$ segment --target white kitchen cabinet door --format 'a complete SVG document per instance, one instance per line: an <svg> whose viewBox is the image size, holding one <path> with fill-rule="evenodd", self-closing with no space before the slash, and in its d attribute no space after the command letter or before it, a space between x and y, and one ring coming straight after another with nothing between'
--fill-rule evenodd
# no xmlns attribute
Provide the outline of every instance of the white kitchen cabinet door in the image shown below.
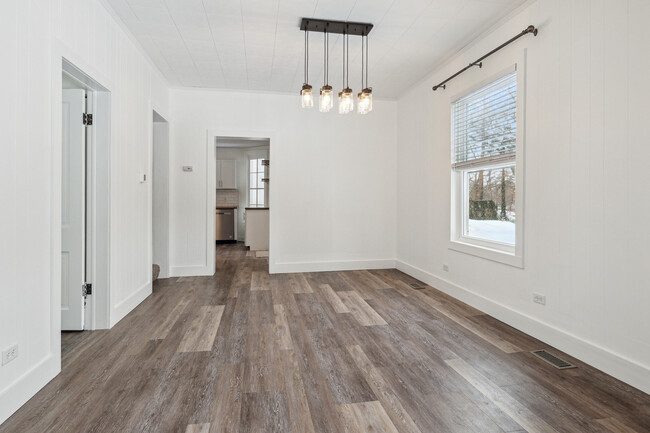
<svg viewBox="0 0 650 433"><path fill-rule="evenodd" d="M222 169L221 171L222 163L221 165L222 161L221 160L217 160L216 163L216 187L217 189L221 189L221 180L222 174L221 176Z"/></svg>
<svg viewBox="0 0 650 433"><path fill-rule="evenodd" d="M236 174L236 160L221 160L221 168L220 172L221 176L221 184L220 188L225 189L237 189Z"/></svg>

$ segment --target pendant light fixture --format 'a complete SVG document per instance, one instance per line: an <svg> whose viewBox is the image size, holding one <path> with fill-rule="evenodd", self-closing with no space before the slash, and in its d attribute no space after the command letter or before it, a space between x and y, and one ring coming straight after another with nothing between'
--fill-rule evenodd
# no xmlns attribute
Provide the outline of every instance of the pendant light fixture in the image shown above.
<svg viewBox="0 0 650 433"><path fill-rule="evenodd" d="M372 111L372 88L368 86L368 36L367 33L362 36L362 90L358 95L359 100L358 103L358 114L366 114ZM365 51L364 48L364 37L365 39ZM364 72L365 74L365 85L364 82Z"/></svg>
<svg viewBox="0 0 650 433"><path fill-rule="evenodd" d="M313 99L312 86L308 84L309 52L308 32L323 33L324 50L323 55L324 64L323 73L323 85L320 90L320 95L318 103L320 112L329 112L333 106L334 98L333 89L329 82L329 34L333 33L343 35L342 44L343 48L342 67L342 89L338 94L339 98L338 113L345 114L354 111L355 98L353 90L349 86L349 36L362 36L362 70L361 91L358 95L358 113L365 114L372 110L372 89L368 84L368 35L374 24L368 23L326 20L311 18L301 18L300 30L305 32L304 73L304 80L301 90L301 104L303 108L309 108L313 106Z"/></svg>
<svg viewBox="0 0 650 433"><path fill-rule="evenodd" d="M313 107L313 103L312 86L308 84L308 36L309 32L305 30L305 53L304 58L305 62L304 67L304 82L302 86L301 93L301 102L302 108L309 108Z"/></svg>
<svg viewBox="0 0 650 433"><path fill-rule="evenodd" d="M354 110L354 95L352 90L349 86L349 35L346 28L344 35L343 48L343 81L346 87L339 93L339 114L346 114Z"/></svg>
<svg viewBox="0 0 650 433"><path fill-rule="evenodd" d="M324 112L328 112L333 106L333 88L328 84L329 74L329 34L326 26L326 30L324 32L324 60L323 79L324 84L321 89L320 93L319 104L319 111Z"/></svg>

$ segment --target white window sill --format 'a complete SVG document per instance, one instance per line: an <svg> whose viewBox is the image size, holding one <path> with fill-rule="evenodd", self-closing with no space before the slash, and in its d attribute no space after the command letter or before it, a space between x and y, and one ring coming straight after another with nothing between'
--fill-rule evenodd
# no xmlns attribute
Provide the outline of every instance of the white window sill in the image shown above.
<svg viewBox="0 0 650 433"><path fill-rule="evenodd" d="M489 260L511 266L523 269L523 257L514 253L507 252L496 249L478 245L458 240L449 240L449 249Z"/></svg>

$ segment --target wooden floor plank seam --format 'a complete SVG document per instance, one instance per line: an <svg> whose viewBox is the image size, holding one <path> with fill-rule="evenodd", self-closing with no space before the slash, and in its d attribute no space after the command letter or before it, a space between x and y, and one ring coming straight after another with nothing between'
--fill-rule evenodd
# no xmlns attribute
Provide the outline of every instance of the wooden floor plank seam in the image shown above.
<svg viewBox="0 0 650 433"><path fill-rule="evenodd" d="M178 348L178 352L187 352L210 351L214 342L220 323L221 318L225 307L222 305L217 306L201 306L191 326L186 333Z"/></svg>

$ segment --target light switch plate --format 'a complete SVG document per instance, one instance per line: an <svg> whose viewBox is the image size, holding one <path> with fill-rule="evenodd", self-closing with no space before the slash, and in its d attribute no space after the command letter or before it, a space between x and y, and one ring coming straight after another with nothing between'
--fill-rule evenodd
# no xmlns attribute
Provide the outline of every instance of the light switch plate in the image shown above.
<svg viewBox="0 0 650 433"><path fill-rule="evenodd" d="M183 171L184 172L193 172L193 166L184 166L182 167Z"/></svg>

